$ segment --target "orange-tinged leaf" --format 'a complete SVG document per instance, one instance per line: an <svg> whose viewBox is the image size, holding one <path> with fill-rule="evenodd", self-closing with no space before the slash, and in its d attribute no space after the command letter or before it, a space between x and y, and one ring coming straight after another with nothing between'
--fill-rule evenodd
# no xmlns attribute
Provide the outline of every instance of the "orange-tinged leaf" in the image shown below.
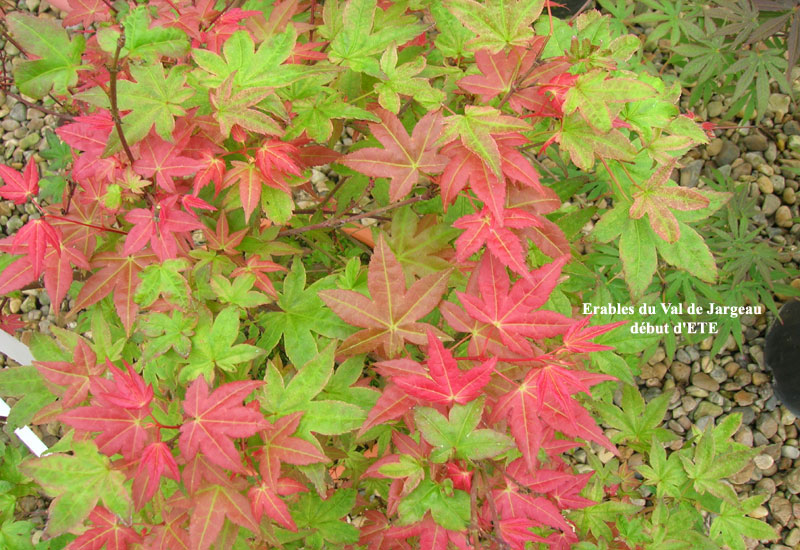
<svg viewBox="0 0 800 550"><path fill-rule="evenodd" d="M390 200L394 202L403 199L419 180L421 174L437 174L443 171L448 160L437 153L435 144L442 131L442 119L440 111L430 112L417 122L410 137L399 119L391 112L379 108L375 111L381 120L380 124L370 123L369 127L372 133L385 148L365 148L349 154L339 160L340 163L369 176L391 178L390 187Z"/></svg>
<svg viewBox="0 0 800 550"><path fill-rule="evenodd" d="M428 325L416 322L429 313L438 304L445 290L450 269L426 276L412 284L409 290L405 289L405 277L401 266L381 235L378 240L369 268L367 284L371 299L350 290L325 290L320 292L320 297L337 315L350 324L364 329L345 340L338 351L343 356L377 350L385 357L392 357L399 354L406 342L425 344Z"/></svg>

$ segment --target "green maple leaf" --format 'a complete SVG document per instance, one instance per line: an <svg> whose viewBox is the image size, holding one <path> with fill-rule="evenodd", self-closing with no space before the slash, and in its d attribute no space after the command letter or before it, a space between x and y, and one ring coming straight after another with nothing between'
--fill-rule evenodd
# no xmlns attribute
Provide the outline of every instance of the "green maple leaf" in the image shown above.
<svg viewBox="0 0 800 550"><path fill-rule="evenodd" d="M398 507L398 512L401 525L419 522L429 510L435 522L442 527L455 531L462 531L470 521L470 498L468 493L460 490L454 490L446 483L442 485L437 484L430 480L423 480L413 491L402 500Z"/></svg>
<svg viewBox="0 0 800 550"><path fill-rule="evenodd" d="M671 393L665 392L652 400L646 405L636 386L626 385L623 388L621 408L611 404L599 401L594 402L594 406L604 421L618 430L611 438L614 443L625 442L638 452L647 452L653 440L664 441L669 441L675 438L674 433L659 427L669 404Z"/></svg>
<svg viewBox="0 0 800 550"><path fill-rule="evenodd" d="M726 545L733 550L745 550L745 545L743 540L744 536L758 540L775 540L779 538L774 529L764 521L751 518L745 515L756 509L765 499L767 495L755 495L743 500L737 507L726 502L722 503L719 514L712 521L709 532L711 538L718 542Z"/></svg>
<svg viewBox="0 0 800 550"><path fill-rule="evenodd" d="M292 517L300 531L309 534L304 537L306 547L316 549L342 547L348 544L355 544L359 538L359 532L356 527L342 520L350 512L355 504L356 494L356 489L338 489L328 498L323 500L314 492L305 492L291 508Z"/></svg>
<svg viewBox="0 0 800 550"><path fill-rule="evenodd" d="M17 401L13 406L6 420L6 427L9 431L26 425L37 412L46 405L54 401L55 397L47 388L41 375L35 367L31 365L11 367L0 370L0 393L6 397L18 397Z"/></svg>
<svg viewBox="0 0 800 550"><path fill-rule="evenodd" d="M656 239L651 229L644 220L626 218L623 223L619 246L619 252L623 265L623 271L631 293L632 298L639 299L648 287L657 268Z"/></svg>
<svg viewBox="0 0 800 550"><path fill-rule="evenodd" d="M100 500L107 508L121 517L129 517L131 512L131 501L128 489L124 485L126 476L111 466L109 458L99 453L93 442L73 442L71 450L73 454L56 453L41 457L29 459L20 465L21 472L37 481L50 496L55 497L49 508L47 527L48 534L55 535L65 532L81 524Z"/></svg>
<svg viewBox="0 0 800 550"><path fill-rule="evenodd" d="M326 1L324 16L326 24L332 32L329 54L331 62L349 67L355 71L369 74L376 77L381 77L381 71L376 57L387 49L392 43L403 44L423 32L425 27L417 23L415 19L404 16L398 12L393 20L389 19L383 26L375 23L377 0L351 0L341 9L329 9Z"/></svg>
<svg viewBox="0 0 800 550"><path fill-rule="evenodd" d="M120 111L130 111L122 119L122 130L129 145L144 139L154 125L157 133L165 140L171 141L175 123L175 117L185 115L187 110L181 105L195 94L191 88L185 86L186 76L185 66L173 66L166 74L162 63L152 63L143 65L131 65L129 70L135 81L121 80L117 81L117 103ZM77 95L80 99L106 109L110 108L109 98L97 87ZM103 155L108 156L120 150L122 144L115 130L110 136Z"/></svg>
<svg viewBox="0 0 800 550"><path fill-rule="evenodd" d="M78 71L85 69L81 65L81 56L85 47L85 39L79 35L71 40L58 21L39 18L19 12L14 12L7 15L5 19L10 34L23 48L25 52L40 58L33 60L24 60L13 67L14 81L21 93L36 99L41 99L52 90L59 94L68 94L68 88L78 83Z"/></svg>
<svg viewBox="0 0 800 550"><path fill-rule="evenodd" d="M440 140L441 144L452 140L455 136L459 136L464 146L484 160L497 176L501 176L501 166L500 152L492 134L504 134L529 130L529 126L526 122L514 117L502 115L500 111L490 106L466 106L464 115L455 115L444 118L445 129Z"/></svg>
<svg viewBox="0 0 800 550"><path fill-rule="evenodd" d="M265 410L282 416L299 411L305 411L296 432L310 437L310 431L327 435L336 435L354 430L361 426L366 417L366 411L356 404L333 399L325 399L326 395L321 393L331 382L334 372L334 353L336 349L336 342L331 342L328 346L318 353L298 369L297 373L285 384L282 376L272 364L268 366L265 386L260 401ZM341 379L337 385L341 391Z"/></svg>
<svg viewBox="0 0 800 550"><path fill-rule="evenodd" d="M615 118L621 106L613 104L630 102L645 99L654 95L656 91L649 85L632 78L612 78L606 79L607 73L603 71L598 70L579 76L573 87L567 92L563 108L565 114L569 114L577 110L592 127L603 133L609 132L612 127L612 116Z"/></svg>
<svg viewBox="0 0 800 550"><path fill-rule="evenodd" d="M222 46L222 56L208 50L196 49L192 51L192 55L199 68L196 72L198 82L208 88L215 88L221 85L225 79L233 75L233 85L239 89L261 87L275 88L285 86L301 79L311 71L319 72L325 68L321 66L310 67L296 64L284 64L293 51L296 41L296 33L292 25L288 25L285 32L273 35L256 49L253 39L247 31L241 30L233 33Z"/></svg>
<svg viewBox="0 0 800 550"><path fill-rule="evenodd" d="M212 324L210 318L201 317L192 340L192 346L188 359L189 363L180 372L179 381L183 383L193 380L202 374L208 381L212 380L215 366L225 371L232 371L237 365L251 360L265 353L263 349L247 344L234 344L240 333L239 326L239 308L230 306L218 313Z"/></svg>
<svg viewBox="0 0 800 550"><path fill-rule="evenodd" d="M700 210L709 206L710 200L704 195L696 190L668 184L670 175L675 165L675 158L669 164L660 165L646 182L639 184L639 189L633 196L634 201L630 208L629 214L632 219L640 219L647 213L652 230L667 243L675 243L680 238L680 224L670 209L682 211Z"/></svg>
<svg viewBox="0 0 800 550"><path fill-rule="evenodd" d="M265 332L258 345L268 351L272 350L279 340L283 338L285 351L294 365L301 365L306 363L317 354L316 338L312 332L328 338L345 338L353 331L323 304L317 293L324 289L336 288L335 278L327 277L318 281L306 288L306 273L302 262L295 261L289 274L286 276L281 294L277 302L282 311L268 312L259 318L259 325L265 328Z"/></svg>
<svg viewBox="0 0 800 550"><path fill-rule="evenodd" d="M246 130L266 135L280 136L283 132L276 122L266 114L254 107L273 93L272 88L262 87L249 87L234 93L233 88L233 82L236 74L231 74L223 82L210 96L211 103L215 110L214 116L219 123L221 134L229 135L232 127L237 124Z"/></svg>
<svg viewBox="0 0 800 550"><path fill-rule="evenodd" d="M458 236L458 231L449 225L438 223L437 218L433 213L420 217L408 206L397 210L393 217L387 242L402 266L406 277L406 284L411 285L415 277L420 278L429 274L439 272L448 268L452 265L446 255L446 251L450 250L450 244L453 239Z"/></svg>
<svg viewBox="0 0 800 550"><path fill-rule="evenodd" d="M418 407L414 414L415 422L425 440L435 447L431 454L431 462L446 462L454 453L456 458L477 460L494 457L513 447L514 443L510 437L490 429L476 429L483 413L483 399L479 398L464 405L454 405L447 418L434 409L426 407Z"/></svg>
<svg viewBox="0 0 800 550"><path fill-rule="evenodd" d="M531 24L540 16L545 0L488 0L482 3L471 0L445 0L445 6L458 17L463 24L478 36L468 43L472 50L487 49L494 53L508 47L517 46L525 46L534 34Z"/></svg>
<svg viewBox="0 0 800 550"><path fill-rule="evenodd" d="M378 93L378 100L381 106L397 114L400 108L400 95L409 96L428 109L435 110L445 100L445 93L432 87L427 79L415 77L426 68L426 61L424 57L418 56L411 61L398 66L398 54L396 45L392 45L392 47L385 51L380 60L380 68L387 78L373 86Z"/></svg>
<svg viewBox="0 0 800 550"><path fill-rule="evenodd" d="M590 126L586 120L575 112L564 117L560 131L556 134L555 138L562 148L568 152L572 161L578 168L588 171L594 166L595 157L625 161L633 161L636 155L636 150L628 138L618 130L614 129L606 133L600 132Z"/></svg>
<svg viewBox="0 0 800 550"><path fill-rule="evenodd" d="M330 137L333 130L332 120L352 118L376 122L380 122L379 118L370 112L343 101L339 93L333 91L326 87L319 87L319 94L315 97L310 97L298 100L292 104L293 111L297 115L292 120L292 126L286 132L286 139L291 139L300 135L304 131L313 139L319 142L326 142Z"/></svg>
<svg viewBox="0 0 800 550"><path fill-rule="evenodd" d="M660 499L665 495L675 498L680 498L681 489L688 480L677 453L673 453L667 458L666 452L661 442L655 439L651 443L649 458L649 465L641 465L636 468L644 477L644 484L655 486L657 495Z"/></svg>
<svg viewBox="0 0 800 550"><path fill-rule="evenodd" d="M185 278L180 272L189 267L184 259L170 259L161 264L155 264L148 266L138 274L142 281L138 286L133 299L139 304L145 307L152 305L158 297L163 295L166 300L183 308L189 304L189 288Z"/></svg>
<svg viewBox="0 0 800 550"><path fill-rule="evenodd" d="M197 323L197 319L192 316L184 317L184 313L178 310L173 312L171 316L163 313L153 313L144 318L140 323L139 327L148 339L148 345L143 348L142 360L147 361L163 354L172 349L184 358L188 357L191 347L191 337L194 333L193 329Z"/></svg>
<svg viewBox="0 0 800 550"><path fill-rule="evenodd" d="M138 6L127 15L122 22L126 42L120 51L120 58L127 57L133 59L148 59L155 61L162 56L177 58L186 55L191 47L186 33L178 28L157 26L151 28L151 19L146 6ZM112 53L116 50L119 31L112 29L100 29L97 34L99 45L107 52Z"/></svg>
<svg viewBox="0 0 800 550"><path fill-rule="evenodd" d="M256 280L256 276L250 273L236 277L232 280L221 275L213 275L211 282L211 286L221 302L235 305L245 309L265 304L271 301L269 297L260 292L251 290Z"/></svg>

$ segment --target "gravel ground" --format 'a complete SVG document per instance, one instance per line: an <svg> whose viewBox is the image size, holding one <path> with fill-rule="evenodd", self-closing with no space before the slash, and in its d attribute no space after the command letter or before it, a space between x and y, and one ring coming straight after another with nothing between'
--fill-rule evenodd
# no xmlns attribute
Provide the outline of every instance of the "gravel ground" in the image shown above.
<svg viewBox="0 0 800 550"><path fill-rule="evenodd" d="M757 493L768 495L768 500L750 515L773 525L781 535L778 542L766 545L750 542L748 548L769 548L776 550L800 548L800 450L798 446L798 419L778 403L772 389L770 373L764 362L764 343L766 331L773 321L773 315L743 316L742 321L746 342L740 351L731 338L721 353L710 357L711 339L678 349L674 361L668 363L661 348L643 368L639 382L647 400L665 391L674 392L666 422L667 427L680 436L687 434L693 424L700 428L730 413L741 412L745 421L734 437L739 443L763 447L762 453L730 480L741 495ZM769 98L769 111L758 128L722 129L711 143L687 153L675 178L684 186L694 187L715 168L737 181L750 184L750 195L757 198L760 212L752 221L765 227L763 235L781 251L780 261L794 269L800 265L800 252L797 245L800 224L792 222L799 215L797 197L800 168L800 111L789 97L776 91ZM0 90L0 161L20 170L32 154L36 159L46 145L45 132L56 127L57 118L27 106L16 98ZM29 328L46 332L56 320L46 293L36 290L23 291L23 298L8 300L6 312L21 313ZM24 207L0 201L0 237L11 234L21 227L34 212L31 206ZM20 515L42 525L47 501L41 497L24 497L20 503ZM730 98L714 97L708 106L694 110L702 119L727 125L719 119L730 103ZM62 434L58 425L47 425L34 428L49 446ZM6 72L19 57L15 46L0 42ZM33 12L53 14L45 0L26 0L19 5ZM665 57L659 49L653 52L656 65ZM628 463L634 467L642 458L632 455ZM793 82L795 92L800 90L800 78ZM800 289L800 278L791 283ZM6 359L0 354L0 367ZM733 123L746 123L735 118ZM800 68L793 76L800 77Z"/></svg>

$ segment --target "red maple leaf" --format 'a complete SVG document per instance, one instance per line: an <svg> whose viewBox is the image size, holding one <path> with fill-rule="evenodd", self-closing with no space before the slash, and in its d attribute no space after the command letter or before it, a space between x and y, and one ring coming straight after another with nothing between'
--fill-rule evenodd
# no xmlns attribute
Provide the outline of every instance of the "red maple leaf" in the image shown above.
<svg viewBox="0 0 800 550"><path fill-rule="evenodd" d="M56 362L34 361L34 365L46 381L52 384L53 393L61 397L60 406L66 409L71 409L84 401L88 395L90 378L101 375L105 370L105 366L97 364L95 354L82 338L78 338L76 346L73 352L73 362L60 361Z"/></svg>
<svg viewBox="0 0 800 550"><path fill-rule="evenodd" d="M171 498L166 504L162 513L164 520L162 524L155 525L152 530L145 539L146 548L154 550L189 550L190 546L189 534L184 526L189 520L189 515L186 511L173 506ZM176 494L184 498L179 490Z"/></svg>
<svg viewBox="0 0 800 550"><path fill-rule="evenodd" d="M85 30L92 28L92 23L110 20L110 13L107 5L101 0L67 0L69 5L69 9L63 23L64 27L71 27L81 24Z"/></svg>
<svg viewBox="0 0 800 550"><path fill-rule="evenodd" d="M107 387L106 391L96 394L115 406L127 409L140 409L148 406L153 397L153 387L146 384L144 380L127 362L122 360L127 370L123 371L118 368L106 357L106 366L113 375L114 381L112 387L104 380L102 385Z"/></svg>
<svg viewBox="0 0 800 550"><path fill-rule="evenodd" d="M191 495L194 506L190 518L189 534L192 550L208 550L217 539L222 529L226 519L231 522L247 529L254 533L259 533L259 526L252 513L249 501L241 492L241 486L247 484L242 480L237 484L227 481L206 485Z"/></svg>
<svg viewBox="0 0 800 550"><path fill-rule="evenodd" d="M38 218L27 222L14 236L10 252L18 255L24 248L27 253L27 257L30 262L34 279L38 278L44 269L45 257L49 249L61 254L61 236L59 231L42 218Z"/></svg>
<svg viewBox="0 0 800 550"><path fill-rule="evenodd" d="M280 497L307 491L308 489L302 484L289 478L279 478L280 462L272 461L266 472L262 461L262 478L258 484L250 488L248 492L252 512L257 522L265 515L289 530L296 532L297 527L289 512L287 505Z"/></svg>
<svg viewBox="0 0 800 550"><path fill-rule="evenodd" d="M274 424L267 423L268 427L261 433L264 441L264 446L260 451L260 469L262 477L267 478L271 475L272 470L277 463L278 467L282 463L305 465L322 462L329 462L330 460L317 446L308 441L291 435L296 431L304 411L299 411L276 420Z"/></svg>
<svg viewBox="0 0 800 550"><path fill-rule="evenodd" d="M496 218L488 208L484 207L479 213L463 216L453 223L454 227L465 230L455 241L457 261L463 262L473 254L477 252L485 245L493 256L503 264L524 277L528 277L529 272L525 259L525 252L519 238L510 228L519 229L540 224L538 217L520 209L503 209L501 218Z"/></svg>
<svg viewBox="0 0 800 550"><path fill-rule="evenodd" d="M24 204L31 197L37 196L39 191L38 185L39 177L38 170L35 162L32 157L28 162L23 173L20 173L6 165L0 164L0 177L6 184L0 187L0 197L11 200L16 204Z"/></svg>
<svg viewBox="0 0 800 550"><path fill-rule="evenodd" d="M141 453L139 463L134 478L132 492L137 509L142 507L149 502L158 490L162 475L180 482L180 473L176 462L169 447L162 440L148 444Z"/></svg>
<svg viewBox="0 0 800 550"><path fill-rule="evenodd" d="M430 402L450 405L454 403L463 404L473 400L481 394L484 387L488 383L496 363L495 357L467 371L460 370L451 352L445 348L433 332L428 330L428 359L426 365L430 376L423 376L416 374L394 377L393 381L411 396Z"/></svg>
<svg viewBox="0 0 800 550"><path fill-rule="evenodd" d="M173 178L178 177L188 177L207 167L204 162L182 154L188 141L188 136L171 143L164 140L153 131L144 140L139 143L140 158L134 162L133 167L135 172L147 178L155 177L155 182L164 190L171 193L177 192Z"/></svg>
<svg viewBox="0 0 800 550"><path fill-rule="evenodd" d="M571 326L566 332L563 337L563 347L557 352L562 353L587 353L597 351L608 350L615 349L612 347L591 342L592 339L627 323L629 321L620 321L603 325L587 326L591 320L591 315Z"/></svg>
<svg viewBox="0 0 800 550"><path fill-rule="evenodd" d="M149 242L152 249L161 262L177 257L178 247L177 239L188 239L191 231L204 228L195 216L179 209L176 205L178 195L174 195L149 209L138 208L130 211L124 218L135 226L129 230L122 253L128 255L139 251Z"/></svg>
<svg viewBox="0 0 800 550"><path fill-rule="evenodd" d="M199 376L188 388L182 407L189 418L180 428L179 448L186 459L193 458L200 450L213 463L236 472L243 471L240 455L231 440L236 437L248 437L267 427L267 422L260 413L239 404L245 397L263 383L258 381L242 381L225 384L217 388L209 395L209 387L204 378Z"/></svg>
<svg viewBox="0 0 800 550"><path fill-rule="evenodd" d="M499 334L502 341L514 352L524 354L531 353L530 345L526 338L539 339L548 338L564 333L575 321L558 313L546 310L535 311L545 303L556 284L562 268L569 257L564 257L529 273L529 278L520 278L510 289L508 275L504 266L491 255L484 255L479 268L479 286L481 298L465 293L457 292L458 297L471 317L494 328Z"/></svg>
<svg viewBox="0 0 800 550"><path fill-rule="evenodd" d="M109 456L119 453L129 460L136 458L141 451L152 442L156 434L155 428L143 421L151 414L149 404L152 394L152 389L146 388L140 376L134 373L124 373L111 364L115 377L114 381L98 376L93 376L89 379L92 396L91 406L77 408L59 415L59 420L75 428L88 432L100 432L95 441L100 451ZM120 381L115 376L121 376ZM130 405L140 405L135 408ZM122 403L125 407L118 405Z"/></svg>
<svg viewBox="0 0 800 550"><path fill-rule="evenodd" d="M267 275L267 273L279 271L286 271L286 268L274 262L262 260L259 256L255 255L248 258L246 265L238 268L233 271L230 276L235 277L250 273L256 277L255 286L273 298L277 298L277 294L272 282Z"/></svg>
<svg viewBox="0 0 800 550"><path fill-rule="evenodd" d="M94 525L69 544L68 549L73 550L98 550L102 548L109 550L127 550L129 544L136 544L142 541L141 535L131 528L121 523L117 516L103 507L96 506L89 515L89 520Z"/></svg>
<svg viewBox="0 0 800 550"><path fill-rule="evenodd" d="M381 235L378 240L368 271L367 285L371 299L357 292L346 290L324 290L319 293L320 298L338 315L349 324L365 328L344 340L339 350L341 355L352 355L380 349L384 358L398 355L407 341L417 344L425 344L428 325L417 321L429 313L438 304L445 289L450 270L446 270L423 277L406 289L404 273L400 264Z"/></svg>
<svg viewBox="0 0 800 550"><path fill-rule="evenodd" d="M292 192L283 179L270 179L265 176L251 157L247 162L236 160L232 161L232 168L226 172L223 183L224 189L237 183L242 207L245 213L245 221L247 221L260 202L262 191L262 185L266 185L289 194Z"/></svg>
<svg viewBox="0 0 800 550"><path fill-rule="evenodd" d="M297 146L292 143L285 142L275 139L269 139L256 150L255 157L255 162L262 173L268 180L281 180L277 185L285 186L283 179L288 175L300 176L302 171L299 165L299 150Z"/></svg>
<svg viewBox="0 0 800 550"><path fill-rule="evenodd" d="M383 390L379 398L368 414L358 433L358 437L360 437L373 427L398 418L410 410L416 404L414 399L407 393L395 384L390 382Z"/></svg>
<svg viewBox="0 0 800 550"><path fill-rule="evenodd" d="M91 264L93 268L102 268L89 278L78 293L71 315L82 309L87 308L111 293L116 310L127 332L131 333L139 307L134 300L135 292L142 280L137 276L141 270L155 260L156 256L151 253L136 253L131 255L116 251L97 253L92 259Z"/></svg>
<svg viewBox="0 0 800 550"><path fill-rule="evenodd" d="M339 162L366 175L374 177L387 177L391 179L389 195L392 202L398 201L405 197L419 180L421 174L438 174L446 167L447 159L438 153L435 143L442 133L442 117L439 111L427 113L415 126L410 137L396 115L386 110L379 108L374 111L382 119L380 124L374 123L368 124L372 135L385 147L381 149L372 147L358 150L343 157Z"/></svg>
<svg viewBox="0 0 800 550"><path fill-rule="evenodd" d="M467 543L464 533L449 530L441 526L432 519L430 513L427 513L422 521L404 527L394 526L389 529L389 536L393 538L405 538L415 536L419 536L419 546L420 550L448 550L448 544L451 544L460 550L466 550L470 547Z"/></svg>
<svg viewBox="0 0 800 550"><path fill-rule="evenodd" d="M229 225L226 214L223 211L217 221L216 228L214 232L208 227L203 228L204 235L209 247L213 250L218 250L230 255L240 254L235 249L241 242L248 231L247 227L233 233L229 232Z"/></svg>

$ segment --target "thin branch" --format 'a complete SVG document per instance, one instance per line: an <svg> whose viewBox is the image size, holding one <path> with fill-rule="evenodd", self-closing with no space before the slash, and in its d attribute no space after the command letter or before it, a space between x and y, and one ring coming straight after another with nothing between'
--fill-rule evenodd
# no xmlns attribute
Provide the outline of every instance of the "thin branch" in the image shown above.
<svg viewBox="0 0 800 550"><path fill-rule="evenodd" d="M337 227L365 218L370 218L388 211L410 204L426 200L428 197L420 195L380 208L371 211L341 219L334 219L294 229L283 230L278 233L278 237L283 236L298 235L310 231L320 229L329 229Z"/></svg>
<svg viewBox="0 0 800 550"><path fill-rule="evenodd" d="M580 9L571 16L569 20L569 24L573 24L572 23L581 13L587 9L590 4L591 4L592 0L586 0L586 2L582 5Z"/></svg>
<svg viewBox="0 0 800 550"><path fill-rule="evenodd" d="M119 70L119 58L121 50L125 42L125 33L120 33L115 51L112 65L109 70L110 76L110 80L108 93L112 118L122 146L131 165L135 162L134 158L123 132L122 125L117 102L117 77Z"/></svg>
<svg viewBox="0 0 800 550"><path fill-rule="evenodd" d="M70 121L75 120L73 116L66 113L59 112L45 107L41 105L26 100L20 95L6 90L5 94L10 97L14 98L28 107L50 115L58 117L64 120Z"/></svg>
<svg viewBox="0 0 800 550"><path fill-rule="evenodd" d="M111 0L102 0L102 1L113 13L115 16L118 12L118 10L114 7L110 1Z"/></svg>
<svg viewBox="0 0 800 550"><path fill-rule="evenodd" d="M4 27L0 26L0 36L5 40L9 42L17 48L23 55L27 55L23 47L13 38L11 36L8 32Z"/></svg>

